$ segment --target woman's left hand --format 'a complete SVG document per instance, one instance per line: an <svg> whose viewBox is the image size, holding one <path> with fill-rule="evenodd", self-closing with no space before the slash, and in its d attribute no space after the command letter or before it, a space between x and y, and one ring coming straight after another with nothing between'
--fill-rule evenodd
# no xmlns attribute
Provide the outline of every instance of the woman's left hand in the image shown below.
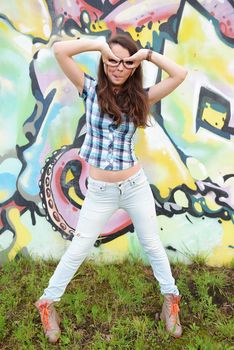
<svg viewBox="0 0 234 350"><path fill-rule="evenodd" d="M126 64L127 64L129 68L137 68L143 60L145 60L147 56L148 52L148 50L146 49L140 49L133 55L129 57L123 59L125 63Z"/></svg>

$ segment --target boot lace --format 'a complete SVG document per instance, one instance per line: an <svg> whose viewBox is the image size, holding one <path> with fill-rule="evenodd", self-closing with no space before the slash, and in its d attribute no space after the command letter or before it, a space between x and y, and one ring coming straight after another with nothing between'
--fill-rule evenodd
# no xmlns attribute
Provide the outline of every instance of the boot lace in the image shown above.
<svg viewBox="0 0 234 350"><path fill-rule="evenodd" d="M177 317L180 310L179 307L179 302L178 298L174 297L172 301L170 306L171 316L173 316L175 323L177 323Z"/></svg>
<svg viewBox="0 0 234 350"><path fill-rule="evenodd" d="M180 310L178 304L179 303L172 303L171 308L171 315L176 316L178 315L176 314L178 314Z"/></svg>
<svg viewBox="0 0 234 350"><path fill-rule="evenodd" d="M51 328L51 326L49 322L49 316L50 312L48 307L49 305L48 303L44 303L40 305L39 308L41 316L41 318L42 322L46 329L46 330L50 330Z"/></svg>

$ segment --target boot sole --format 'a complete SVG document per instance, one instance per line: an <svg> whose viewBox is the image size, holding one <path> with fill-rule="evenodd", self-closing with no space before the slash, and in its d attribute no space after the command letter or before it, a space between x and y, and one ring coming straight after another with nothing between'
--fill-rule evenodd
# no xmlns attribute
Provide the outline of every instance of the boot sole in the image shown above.
<svg viewBox="0 0 234 350"><path fill-rule="evenodd" d="M180 338L182 336L182 332L180 335L175 335L169 331L166 327L166 321L167 320L163 319L162 314L156 313L155 316L155 321L158 322L161 320L164 324L165 326L165 328L168 334L175 338Z"/></svg>

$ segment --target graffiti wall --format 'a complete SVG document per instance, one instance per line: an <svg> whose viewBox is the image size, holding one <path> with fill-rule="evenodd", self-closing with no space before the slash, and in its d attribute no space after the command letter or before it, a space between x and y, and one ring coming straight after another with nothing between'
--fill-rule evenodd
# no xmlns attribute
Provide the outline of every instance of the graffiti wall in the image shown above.
<svg viewBox="0 0 234 350"><path fill-rule="evenodd" d="M53 43L58 40L68 40L85 37L104 41L111 33L120 32L127 33L143 48L150 47L186 67L188 75L185 81L169 96L153 107L151 115L152 126L138 131L135 138L135 150L149 180L154 197L159 224L159 234L171 261L189 262L193 255L206 255L208 264L213 265L229 264L234 257L234 53L234 6L231 0L197 1L161 0L79 0L54 0L10 1L2 0L0 6L0 235L0 263L13 259L20 253L37 257L58 259L70 244L87 189L88 165L77 155L86 133L84 107L75 88L64 75L55 60L52 48ZM146 258L138 242L130 217L122 210L118 210L106 224L89 256L99 261L113 261L129 256ZM95 78L99 52L88 52L75 57L76 63ZM154 84L164 78L164 73L151 63L143 62L144 82L146 87Z"/></svg>

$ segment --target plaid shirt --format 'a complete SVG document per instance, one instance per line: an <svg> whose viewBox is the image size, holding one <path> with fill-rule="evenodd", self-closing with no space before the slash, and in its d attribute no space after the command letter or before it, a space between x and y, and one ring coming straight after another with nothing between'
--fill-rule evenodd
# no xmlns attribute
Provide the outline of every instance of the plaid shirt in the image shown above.
<svg viewBox="0 0 234 350"><path fill-rule="evenodd" d="M82 94L80 95L84 100L85 104L86 120L87 132L83 143L79 153L80 157L84 158L88 163L96 167L107 170L122 170L130 167L137 163L137 159L134 153L133 136L136 130L133 122L129 121L129 117L127 115L123 115L123 121L117 128L110 115L102 112L99 108L96 90L97 81L85 73L84 85Z"/></svg>

